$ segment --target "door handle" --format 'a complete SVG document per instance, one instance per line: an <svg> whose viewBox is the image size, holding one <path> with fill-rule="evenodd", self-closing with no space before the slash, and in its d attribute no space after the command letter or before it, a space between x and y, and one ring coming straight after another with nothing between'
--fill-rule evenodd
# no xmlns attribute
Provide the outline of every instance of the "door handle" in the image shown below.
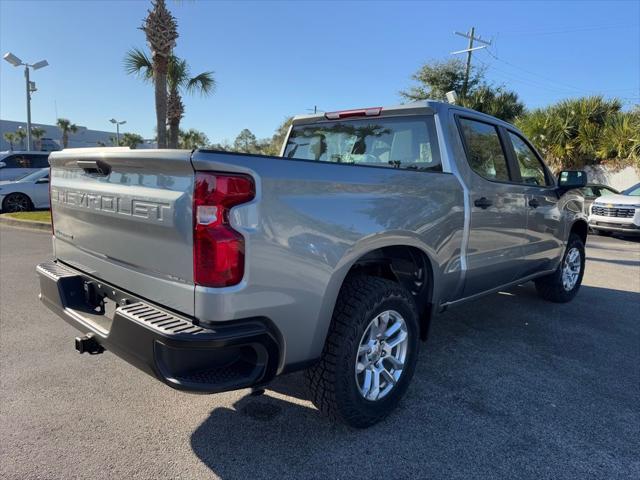
<svg viewBox="0 0 640 480"><path fill-rule="evenodd" d="M537 199L533 198L530 201L529 199L528 205L534 209L539 207L540 205L539 201Z"/></svg>
<svg viewBox="0 0 640 480"><path fill-rule="evenodd" d="M481 197L481 198L475 200L474 203L475 206L483 209L487 209L489 207L493 204L493 202L485 197Z"/></svg>

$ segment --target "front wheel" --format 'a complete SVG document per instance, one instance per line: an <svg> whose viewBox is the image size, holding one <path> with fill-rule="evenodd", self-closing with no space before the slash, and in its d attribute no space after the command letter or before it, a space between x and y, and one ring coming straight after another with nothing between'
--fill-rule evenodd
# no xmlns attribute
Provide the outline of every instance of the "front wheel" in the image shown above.
<svg viewBox="0 0 640 480"><path fill-rule="evenodd" d="M361 275L347 279L340 293L335 309L330 329L320 361L305 372L305 379L315 406L331 418L339 420L353 427L362 428L370 426L381 420L395 408L407 389L414 372L418 353L419 324L415 303L410 293L396 283L385 279Z"/></svg>
<svg viewBox="0 0 640 480"><path fill-rule="evenodd" d="M577 234L571 234L568 241L566 249L561 262L556 271L550 275L534 280L538 294L544 299L558 303L565 303L573 299L577 293L580 287L584 273L585 263L585 248L582 240Z"/></svg>
<svg viewBox="0 0 640 480"><path fill-rule="evenodd" d="M20 193L14 193L7 195L2 203L2 208L3 212L8 213L12 213L25 211L29 211L33 210L33 204L28 196L24 194Z"/></svg>

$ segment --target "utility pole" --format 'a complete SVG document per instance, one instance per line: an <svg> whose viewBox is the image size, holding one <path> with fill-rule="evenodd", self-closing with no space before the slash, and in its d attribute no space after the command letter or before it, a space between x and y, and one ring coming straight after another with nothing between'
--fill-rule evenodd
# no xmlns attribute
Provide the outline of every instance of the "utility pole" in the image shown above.
<svg viewBox="0 0 640 480"><path fill-rule="evenodd" d="M479 36L475 37L475 27L472 27L469 33L463 33L455 31L454 34L468 39L469 40L467 49L451 52L452 55L463 53L467 53L467 56L465 74L461 95L462 98L465 98L467 93L471 64L472 52L481 49L486 48L491 45L491 41L485 41ZM477 46L479 47L474 47L474 40L485 45Z"/></svg>

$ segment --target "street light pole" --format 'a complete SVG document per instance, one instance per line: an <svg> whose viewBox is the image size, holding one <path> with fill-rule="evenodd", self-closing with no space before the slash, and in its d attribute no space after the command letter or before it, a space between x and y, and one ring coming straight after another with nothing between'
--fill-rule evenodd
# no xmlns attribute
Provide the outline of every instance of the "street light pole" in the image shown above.
<svg viewBox="0 0 640 480"><path fill-rule="evenodd" d="M30 80L30 73L29 69L32 68L35 70L48 66L48 62L46 60L42 60L33 64L24 63L22 60L10 52L7 52L3 57L5 61L6 61L15 67L21 66L25 67L24 73L25 77L26 91L27 115L27 150L31 150L31 96L31 92L35 90L35 83L32 87Z"/></svg>
<svg viewBox="0 0 640 480"><path fill-rule="evenodd" d="M113 118L109 120L111 123L116 125L116 146L119 146L119 136L120 138L119 130L119 126L122 125L126 124L126 121L118 121L114 118Z"/></svg>
<svg viewBox="0 0 640 480"><path fill-rule="evenodd" d="M31 98L30 77L29 66L25 65L24 73L26 81L26 88L27 110L27 151L31 151Z"/></svg>

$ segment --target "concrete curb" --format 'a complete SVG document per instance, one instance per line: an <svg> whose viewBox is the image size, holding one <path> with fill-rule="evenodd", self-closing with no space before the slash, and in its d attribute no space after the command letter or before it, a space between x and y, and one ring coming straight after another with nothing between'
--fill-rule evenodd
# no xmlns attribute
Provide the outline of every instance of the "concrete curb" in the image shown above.
<svg viewBox="0 0 640 480"><path fill-rule="evenodd" d="M8 217L4 215L0 215L0 224L10 226L18 227L35 230L46 231L51 231L51 227L50 223L30 220L25 220Z"/></svg>

